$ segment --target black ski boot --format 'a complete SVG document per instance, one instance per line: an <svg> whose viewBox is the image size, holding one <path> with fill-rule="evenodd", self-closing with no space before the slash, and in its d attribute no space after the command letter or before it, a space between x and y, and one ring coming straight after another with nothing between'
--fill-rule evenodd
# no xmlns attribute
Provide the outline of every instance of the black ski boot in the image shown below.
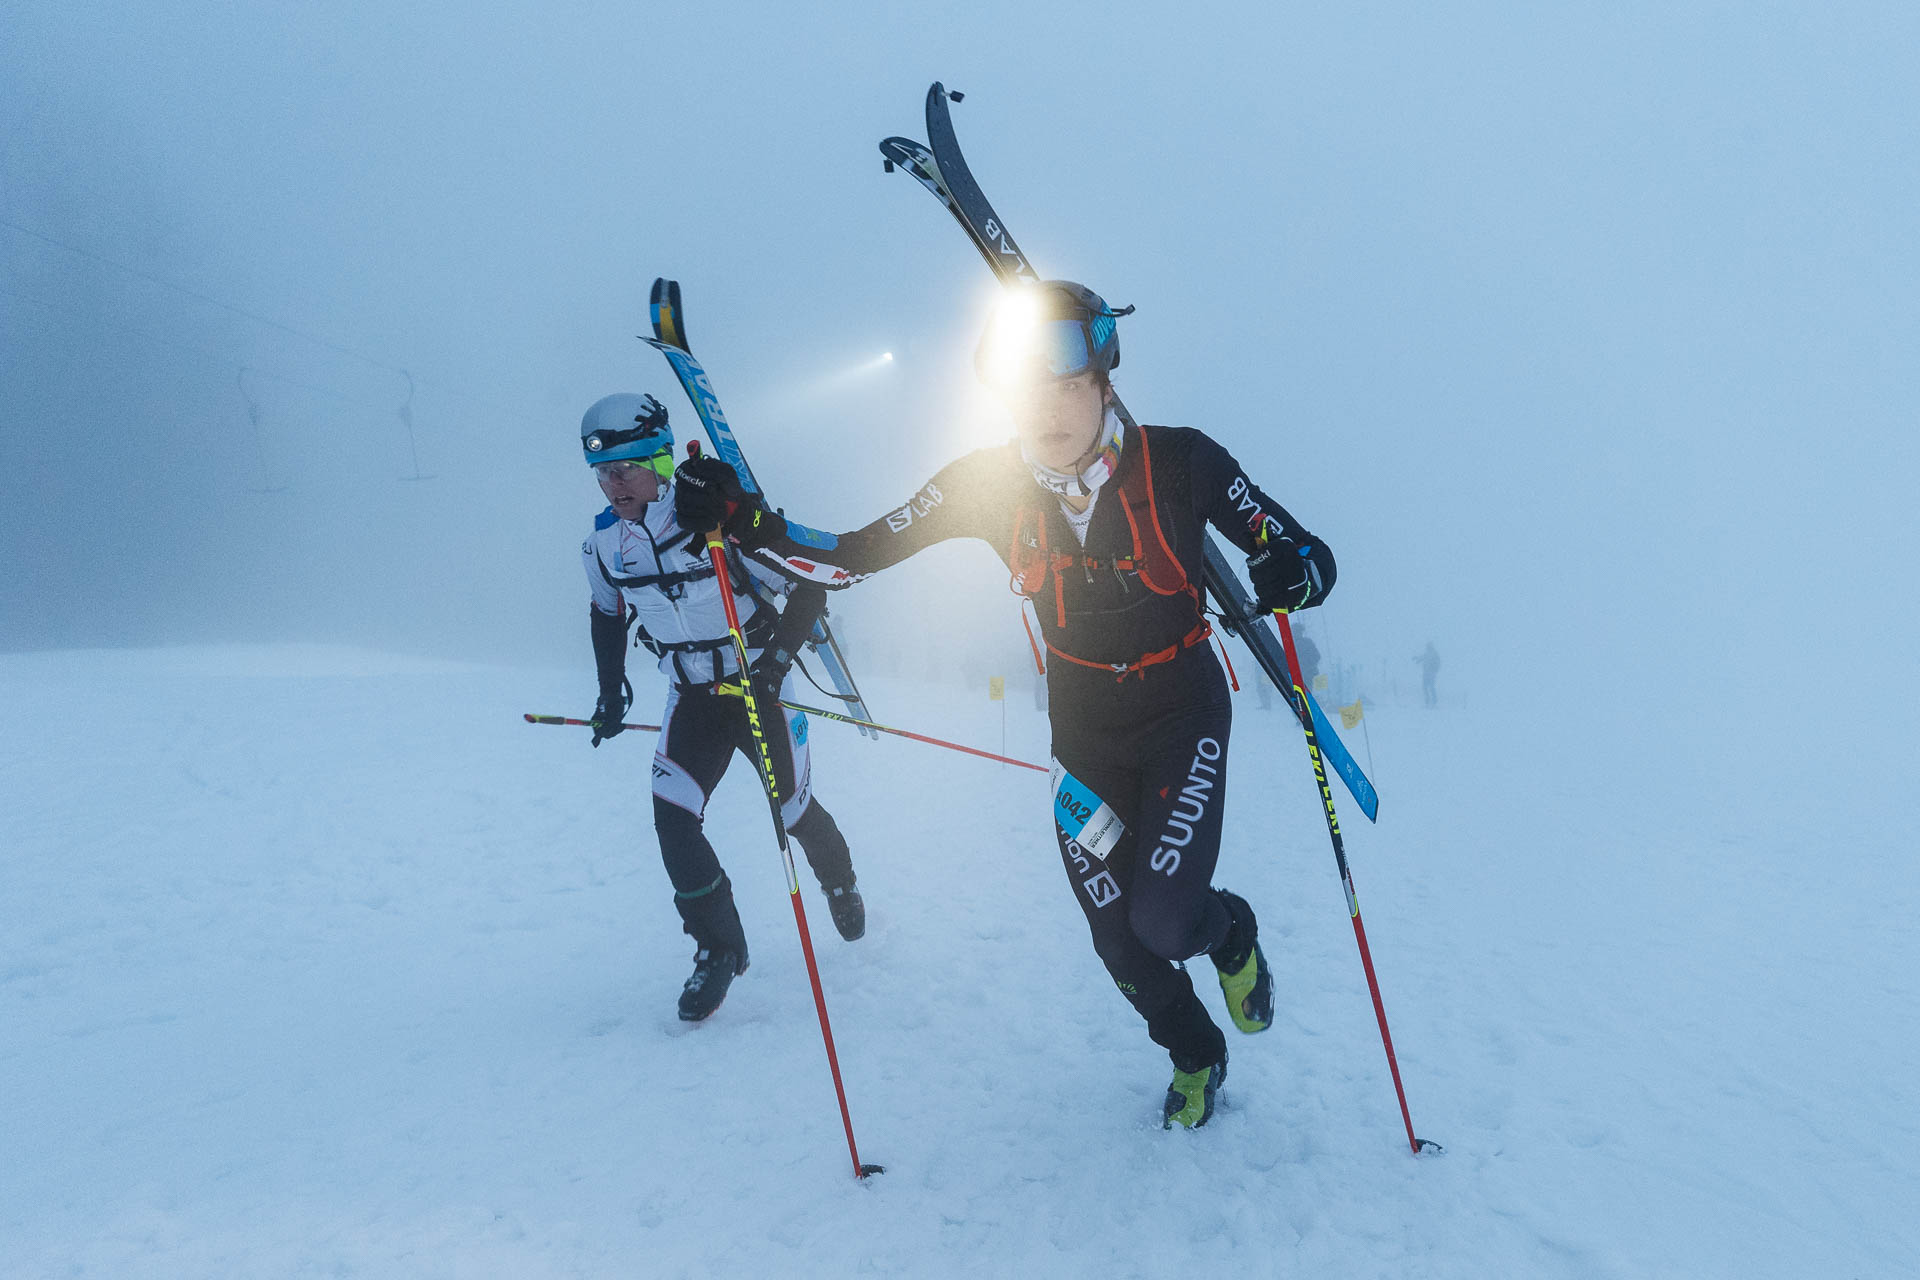
<svg viewBox="0 0 1920 1280"><path fill-rule="evenodd" d="M1225 890L1215 889L1217 894L1229 913L1230 925L1227 937L1211 954L1233 1023L1242 1033L1251 1034L1267 1030L1273 1022L1273 983L1268 965L1257 939L1257 923L1250 905L1239 896Z"/></svg>
<svg viewBox="0 0 1920 1280"><path fill-rule="evenodd" d="M678 1015L681 1020L692 1022L704 1020L717 1010L723 1001L734 978L748 968L748 958L744 948L740 952L702 949L696 953L694 971L684 985L678 1004Z"/></svg>
<svg viewBox="0 0 1920 1280"><path fill-rule="evenodd" d="M682 918L685 932L696 941L695 971L685 982L678 1006L678 1016L683 1021L703 1021L721 1005L734 978L748 968L748 948L732 895L730 882L724 872L711 885L691 893L675 893L675 906Z"/></svg>
<svg viewBox="0 0 1920 1280"><path fill-rule="evenodd" d="M845 886L822 890L827 898L831 917L837 931L844 940L851 941L861 939L865 930L865 913L863 900L858 888L850 884Z"/></svg>
<svg viewBox="0 0 1920 1280"><path fill-rule="evenodd" d="M789 834L800 843L827 899L835 929L845 941L861 939L865 930L865 906L856 884L848 846L833 817L816 798L789 828Z"/></svg>

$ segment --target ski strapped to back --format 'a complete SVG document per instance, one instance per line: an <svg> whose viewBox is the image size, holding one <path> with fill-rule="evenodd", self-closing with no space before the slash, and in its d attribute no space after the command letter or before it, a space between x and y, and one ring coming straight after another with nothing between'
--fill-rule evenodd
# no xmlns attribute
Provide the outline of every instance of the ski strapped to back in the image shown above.
<svg viewBox="0 0 1920 1280"><path fill-rule="evenodd" d="M709 377L687 343L685 318L678 282L657 277L652 286L649 306L654 337L641 339L664 354L702 422L715 453L731 466L747 491L764 496L714 392ZM857 688L823 610L807 644L821 663L836 694L860 721L873 719ZM880 736L873 728L858 726L858 732L877 741Z"/></svg>
<svg viewBox="0 0 1920 1280"><path fill-rule="evenodd" d="M888 173L901 166L937 197L967 233L971 242L1003 284L1040 279L989 204L966 164L952 126L948 102L963 99L936 82L927 93L926 118L930 147L902 137L889 137L879 144ZM1305 727L1310 724L1318 737L1321 751L1370 821L1377 821L1378 794L1308 691L1303 706L1293 697L1293 684L1275 631L1261 616L1209 532L1205 536L1204 581L1226 630L1241 637L1272 684L1287 694L1288 702ZM1112 406L1126 427L1137 426L1116 393Z"/></svg>

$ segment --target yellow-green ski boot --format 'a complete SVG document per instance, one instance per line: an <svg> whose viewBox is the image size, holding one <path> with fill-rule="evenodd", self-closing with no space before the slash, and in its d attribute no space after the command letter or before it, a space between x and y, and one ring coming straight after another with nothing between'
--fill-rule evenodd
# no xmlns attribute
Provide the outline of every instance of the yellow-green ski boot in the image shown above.
<svg viewBox="0 0 1920 1280"><path fill-rule="evenodd" d="M1215 890L1231 917L1228 935L1213 956L1230 1017L1239 1032L1253 1034L1267 1030L1273 1022L1273 985L1270 971L1257 939L1257 924L1253 911L1245 900L1225 890Z"/></svg>
<svg viewBox="0 0 1920 1280"><path fill-rule="evenodd" d="M1171 1128L1176 1123L1188 1129L1198 1128L1206 1124L1214 1115L1216 1095L1225 1078L1227 1063L1223 1060L1192 1073L1176 1069L1164 1103L1163 1128Z"/></svg>

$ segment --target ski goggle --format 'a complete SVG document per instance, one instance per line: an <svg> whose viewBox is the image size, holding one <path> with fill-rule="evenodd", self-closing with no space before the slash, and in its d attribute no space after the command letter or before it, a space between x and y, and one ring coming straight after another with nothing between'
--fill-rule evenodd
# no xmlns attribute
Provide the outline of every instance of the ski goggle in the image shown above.
<svg viewBox="0 0 1920 1280"><path fill-rule="evenodd" d="M621 460L592 464L591 468L599 479L623 478L640 471L650 471L662 481L671 480L675 467L672 446L642 458Z"/></svg>
<svg viewBox="0 0 1920 1280"><path fill-rule="evenodd" d="M1116 313L1109 310L1048 319L1037 318L1028 307L1015 306L996 316L975 352L976 372L984 382L1003 389L1037 381L1058 381L1073 378L1090 370L1111 368L1111 353L1115 340Z"/></svg>

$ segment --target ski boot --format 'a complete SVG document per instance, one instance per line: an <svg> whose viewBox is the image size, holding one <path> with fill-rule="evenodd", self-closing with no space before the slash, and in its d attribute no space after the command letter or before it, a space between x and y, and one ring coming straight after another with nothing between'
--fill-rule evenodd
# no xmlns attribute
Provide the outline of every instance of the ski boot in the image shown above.
<svg viewBox="0 0 1920 1280"><path fill-rule="evenodd" d="M1231 1019L1238 1030L1248 1035L1269 1029L1273 1020L1273 984L1267 962L1257 940L1257 922L1250 906L1243 898L1224 890L1215 890L1230 916L1230 927L1226 938L1211 956L1216 968Z"/></svg>
<svg viewBox="0 0 1920 1280"><path fill-rule="evenodd" d="M1217 1093L1224 1081L1226 1073L1226 1058L1192 1073L1176 1068L1165 1099L1163 1111L1163 1128L1170 1129L1176 1122L1189 1130L1206 1124L1214 1114Z"/></svg>
<svg viewBox="0 0 1920 1280"><path fill-rule="evenodd" d="M855 884L855 876L846 842L831 814L815 799L789 828L789 834L800 843L827 899L834 926L844 940L851 941L861 938L865 930L865 912L863 900Z"/></svg>
<svg viewBox="0 0 1920 1280"><path fill-rule="evenodd" d="M828 889L823 886L822 892L827 896L831 918L838 933L846 941L859 940L865 933L865 914L863 898L856 886L850 885Z"/></svg>
<svg viewBox="0 0 1920 1280"><path fill-rule="evenodd" d="M695 1022L704 1020L716 1011L723 1001L734 978L745 971L750 961L743 946L739 951L715 951L703 948L697 952L694 971L684 985L678 1004L678 1016L682 1021Z"/></svg>

